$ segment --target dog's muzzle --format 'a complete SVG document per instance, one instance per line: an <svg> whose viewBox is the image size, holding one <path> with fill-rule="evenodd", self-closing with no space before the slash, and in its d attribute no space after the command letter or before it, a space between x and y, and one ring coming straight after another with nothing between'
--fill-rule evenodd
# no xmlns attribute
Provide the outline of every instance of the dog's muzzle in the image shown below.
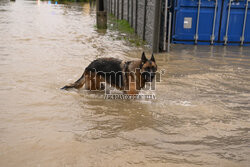
<svg viewBox="0 0 250 167"><path fill-rule="evenodd" d="M155 76L155 73L146 72L145 71L142 75L146 82L152 82Z"/></svg>

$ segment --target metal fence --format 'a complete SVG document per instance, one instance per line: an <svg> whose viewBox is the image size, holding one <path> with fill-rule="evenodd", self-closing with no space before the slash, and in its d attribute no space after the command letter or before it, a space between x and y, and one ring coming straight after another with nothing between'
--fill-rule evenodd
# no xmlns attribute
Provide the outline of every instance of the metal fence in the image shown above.
<svg viewBox="0 0 250 167"><path fill-rule="evenodd" d="M135 31L141 39L146 40L149 45L152 48L153 52L158 52L160 48L164 48L160 46L160 35L162 30L161 26L162 4L165 0L111 0L107 0L107 11L112 14L118 19L124 19L128 21L131 26L132 27L133 27Z"/></svg>

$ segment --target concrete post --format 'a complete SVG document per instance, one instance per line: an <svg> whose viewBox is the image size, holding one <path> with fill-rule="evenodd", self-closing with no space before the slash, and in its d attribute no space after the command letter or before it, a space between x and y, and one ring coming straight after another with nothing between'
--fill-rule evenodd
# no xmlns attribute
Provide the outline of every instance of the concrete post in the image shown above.
<svg viewBox="0 0 250 167"><path fill-rule="evenodd" d="M114 0L114 16L117 16L117 12L116 14L117 9L116 2L118 0Z"/></svg>
<svg viewBox="0 0 250 167"><path fill-rule="evenodd" d="M127 0L127 20L129 23L129 7L130 3L128 2L131 0Z"/></svg>
<svg viewBox="0 0 250 167"><path fill-rule="evenodd" d="M134 18L134 11L133 13L134 8L134 4L133 0L131 2L131 27L133 27L133 25L134 23L133 24Z"/></svg>
<svg viewBox="0 0 250 167"><path fill-rule="evenodd" d="M143 40L145 40L146 24L146 19L147 15L146 17L147 9L147 0L144 0L144 14L143 18L144 16L143 25ZM157 1L158 0L156 0L156 1Z"/></svg>
<svg viewBox="0 0 250 167"><path fill-rule="evenodd" d="M120 5L120 0L117 0L117 19L121 19L119 17L120 13L120 9L119 11Z"/></svg>
<svg viewBox="0 0 250 167"><path fill-rule="evenodd" d="M137 28L138 14L138 0L136 0L135 13L135 33L137 33Z"/></svg>
<svg viewBox="0 0 250 167"><path fill-rule="evenodd" d="M124 0L122 0L121 11L121 19L122 21L124 19L123 15L124 17Z"/></svg>

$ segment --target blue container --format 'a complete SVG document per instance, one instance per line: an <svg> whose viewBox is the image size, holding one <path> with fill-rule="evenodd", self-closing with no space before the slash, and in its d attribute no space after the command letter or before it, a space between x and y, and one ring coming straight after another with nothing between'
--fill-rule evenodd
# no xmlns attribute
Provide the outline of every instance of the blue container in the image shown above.
<svg viewBox="0 0 250 167"><path fill-rule="evenodd" d="M242 44L249 45L250 43L250 0L225 0L223 6L223 10L221 22L220 41L225 44Z"/></svg>
<svg viewBox="0 0 250 167"><path fill-rule="evenodd" d="M195 44L193 43L202 44L207 44L214 43L214 41L218 41L220 19L222 2L221 0L215 1L217 0L176 0L175 3L175 8L173 28L173 34L172 38L174 43L182 43Z"/></svg>
<svg viewBox="0 0 250 167"><path fill-rule="evenodd" d="M194 44L218 44L220 45L224 44L237 45L241 44L244 45L250 45L250 11L249 13L250 5L250 0L176 0L174 10L172 41L173 43Z"/></svg>

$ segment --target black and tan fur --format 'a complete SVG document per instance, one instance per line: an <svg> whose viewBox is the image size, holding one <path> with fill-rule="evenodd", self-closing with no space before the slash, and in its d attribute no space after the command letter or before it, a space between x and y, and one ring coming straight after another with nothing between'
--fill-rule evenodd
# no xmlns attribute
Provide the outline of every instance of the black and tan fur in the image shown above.
<svg viewBox="0 0 250 167"><path fill-rule="evenodd" d="M82 75L75 83L64 86L62 89L68 89L73 88L80 89L85 83L85 88L88 90L103 90L104 88L101 83L105 82L118 89L123 91L126 94L138 94L140 90L144 87L146 82L151 82L154 78L156 70L157 72L157 67L153 53L150 60L147 59L144 52L142 52L141 60L133 61L123 61L119 59L113 58L101 58L97 59L92 62L86 67L84 72Z"/></svg>

